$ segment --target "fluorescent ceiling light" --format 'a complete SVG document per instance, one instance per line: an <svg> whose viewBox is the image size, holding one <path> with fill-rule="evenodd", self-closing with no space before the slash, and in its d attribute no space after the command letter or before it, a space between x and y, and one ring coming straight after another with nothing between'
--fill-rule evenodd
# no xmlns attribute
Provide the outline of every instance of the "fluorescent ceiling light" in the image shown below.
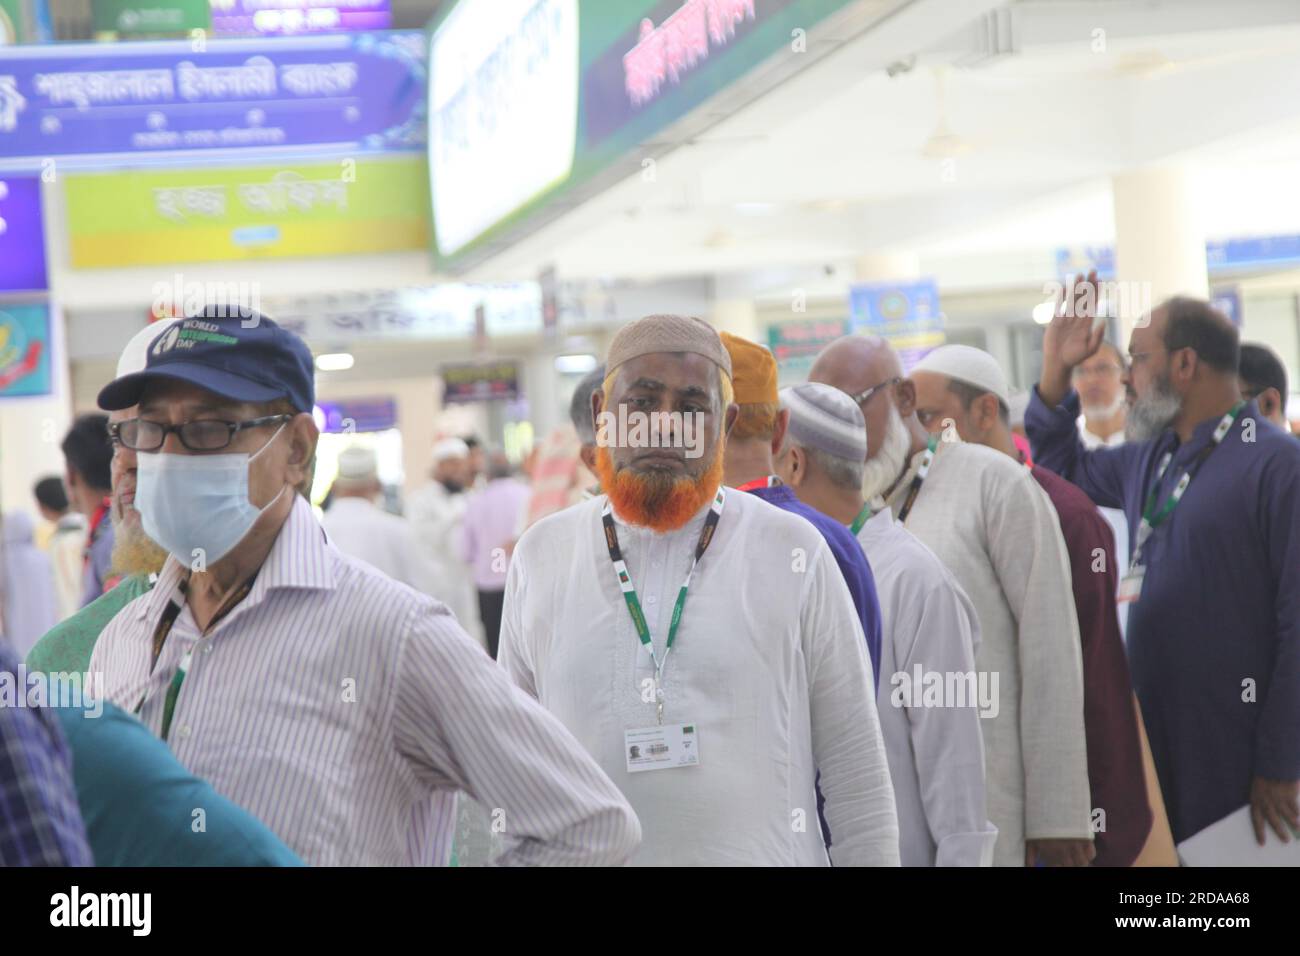
<svg viewBox="0 0 1300 956"><path fill-rule="evenodd" d="M556 371L562 374L587 374L596 368L598 364L596 356L589 354L573 354L571 355L560 355L555 358L554 363Z"/></svg>
<svg viewBox="0 0 1300 956"><path fill-rule="evenodd" d="M315 361L318 369L322 371L339 371L351 369L355 362L353 354L345 353L328 353L317 356Z"/></svg>

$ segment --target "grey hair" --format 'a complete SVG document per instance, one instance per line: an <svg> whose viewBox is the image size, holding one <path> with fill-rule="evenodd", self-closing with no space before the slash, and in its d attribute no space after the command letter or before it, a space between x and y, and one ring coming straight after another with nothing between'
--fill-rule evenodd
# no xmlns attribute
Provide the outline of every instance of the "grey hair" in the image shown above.
<svg viewBox="0 0 1300 956"><path fill-rule="evenodd" d="M600 364L589 373L576 385L570 404L570 418L581 442L587 445L594 445L596 441L595 427L591 410L591 396L602 387L606 372L605 364Z"/></svg>
<svg viewBox="0 0 1300 956"><path fill-rule="evenodd" d="M793 440L787 430L781 447L777 454L778 458L783 456L793 447L800 447L809 458L833 485L847 489L861 489L865 470L865 461L856 461L836 456L822 450L799 444Z"/></svg>
<svg viewBox="0 0 1300 956"><path fill-rule="evenodd" d="M819 449L804 447L805 452L833 485L847 489L861 489L865 467L865 461L855 461L832 455Z"/></svg>

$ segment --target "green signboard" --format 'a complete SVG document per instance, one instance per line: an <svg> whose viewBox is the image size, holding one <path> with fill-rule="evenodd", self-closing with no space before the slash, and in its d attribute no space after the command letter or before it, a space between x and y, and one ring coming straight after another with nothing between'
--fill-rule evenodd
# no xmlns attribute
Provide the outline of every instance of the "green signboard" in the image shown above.
<svg viewBox="0 0 1300 956"><path fill-rule="evenodd" d="M0 0L0 46L26 42L29 38L28 33L27 18L25 14L25 0Z"/></svg>
<svg viewBox="0 0 1300 956"><path fill-rule="evenodd" d="M822 349L837 339L849 333L849 318L831 319L811 319L784 321L770 324L767 329L769 348L776 360L781 384L804 382L813 362Z"/></svg>
<svg viewBox="0 0 1300 956"><path fill-rule="evenodd" d="M637 166L636 150L721 90L739 82L757 66L780 56L807 57L800 45L810 28L857 0L525 0L511 4L509 17L491 0L459 0L430 26L428 115L434 258L449 268L575 188L616 167L631 173Z"/></svg>
<svg viewBox="0 0 1300 956"><path fill-rule="evenodd" d="M163 37L188 36L192 30L210 31L211 19L210 0L94 0L92 6L94 31L98 34L111 34L118 37Z"/></svg>
<svg viewBox="0 0 1300 956"><path fill-rule="evenodd" d="M313 163L176 170L147 170L67 175L65 185L70 260L74 268L111 268L183 262L349 255L422 249L428 242L425 208L427 175L423 158L417 155L390 159L346 159Z"/></svg>

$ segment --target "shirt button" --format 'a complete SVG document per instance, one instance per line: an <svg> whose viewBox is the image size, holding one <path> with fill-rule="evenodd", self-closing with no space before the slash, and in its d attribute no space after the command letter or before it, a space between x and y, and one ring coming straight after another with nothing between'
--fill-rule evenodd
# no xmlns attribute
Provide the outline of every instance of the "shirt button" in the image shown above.
<svg viewBox="0 0 1300 956"><path fill-rule="evenodd" d="M657 602L657 597L653 595L647 596L647 603L653 604Z"/></svg>
<svg viewBox="0 0 1300 956"><path fill-rule="evenodd" d="M212 643L208 643L203 647L203 651L201 651L205 654L210 654L213 647Z"/></svg>
<svg viewBox="0 0 1300 956"><path fill-rule="evenodd" d="M180 729L180 736L184 739L188 739L191 737L192 733L191 727L188 725L183 725Z"/></svg>

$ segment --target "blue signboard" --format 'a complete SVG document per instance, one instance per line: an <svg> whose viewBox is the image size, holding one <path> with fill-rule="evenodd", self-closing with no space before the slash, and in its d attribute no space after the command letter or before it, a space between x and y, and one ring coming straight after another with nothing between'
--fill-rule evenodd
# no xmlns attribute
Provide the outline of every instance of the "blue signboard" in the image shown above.
<svg viewBox="0 0 1300 956"><path fill-rule="evenodd" d="M1212 307L1219 311L1230 320L1235 326L1240 327L1242 322L1242 306L1240 289L1237 285L1215 287L1211 291L1210 300Z"/></svg>
<svg viewBox="0 0 1300 956"><path fill-rule="evenodd" d="M1110 280L1115 278L1115 254L1112 246L1082 246L1080 247L1064 247L1056 249L1056 274L1062 278L1072 275L1085 275L1095 269L1100 280Z"/></svg>
<svg viewBox="0 0 1300 956"><path fill-rule="evenodd" d="M46 158L81 158L99 163L185 157L328 149L395 151L422 149L424 141L424 34L407 32L271 39L13 47L0 52L0 169L37 168Z"/></svg>
<svg viewBox="0 0 1300 956"><path fill-rule="evenodd" d="M850 287L850 322L853 333L880 335L888 340L898 353L905 370L909 368L928 352L944 342L944 316L940 310L938 289L934 278L925 278L911 282L884 282L857 284Z"/></svg>
<svg viewBox="0 0 1300 956"><path fill-rule="evenodd" d="M1244 269L1293 264L1300 261L1300 235L1276 236L1211 241L1206 243L1207 266L1211 271L1225 269Z"/></svg>
<svg viewBox="0 0 1300 956"><path fill-rule="evenodd" d="M353 399L333 402L321 401L316 404L322 415L317 424L324 432L344 434L381 431L396 427L397 418L396 401L390 397Z"/></svg>
<svg viewBox="0 0 1300 956"><path fill-rule="evenodd" d="M38 177L0 177L0 293L7 293L46 290L48 286L42 213L40 181Z"/></svg>

